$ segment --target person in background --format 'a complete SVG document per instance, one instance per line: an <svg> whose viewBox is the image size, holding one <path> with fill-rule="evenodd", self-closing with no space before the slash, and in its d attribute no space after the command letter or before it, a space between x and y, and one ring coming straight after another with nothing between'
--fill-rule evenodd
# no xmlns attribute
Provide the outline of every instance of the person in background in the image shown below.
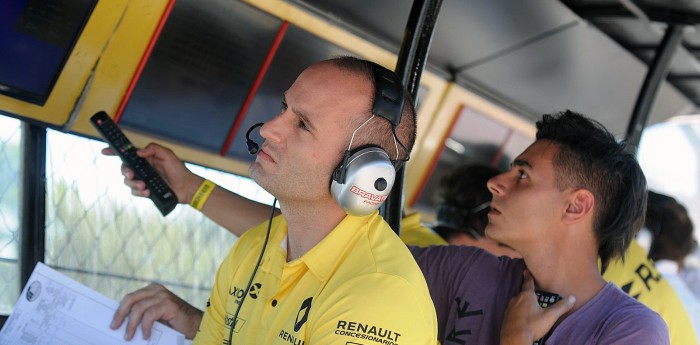
<svg viewBox="0 0 700 345"><path fill-rule="evenodd" d="M404 213L401 222L401 227L399 233L401 239L405 244L424 247L432 245L445 245L449 244L446 240L439 235L432 229L426 226L422 222L420 212Z"/></svg>
<svg viewBox="0 0 700 345"><path fill-rule="evenodd" d="M520 255L511 248L488 237L485 232L488 221L488 214L490 210L491 194L487 187L488 180L500 173L497 169L481 164L473 164L469 163L457 167L442 177L437 194L438 201L437 212L437 223L434 227L435 232L451 244L474 246L483 248L497 256L505 255L511 257L520 257Z"/></svg>
<svg viewBox="0 0 700 345"><path fill-rule="evenodd" d="M700 300L700 267L687 265L683 271L679 274L695 297Z"/></svg>
<svg viewBox="0 0 700 345"><path fill-rule="evenodd" d="M682 302L693 323L696 334L700 331L700 302L688 287L681 275L684 270L684 259L698 246L694 236L694 230L692 222L684 206L679 203L672 197L650 191L645 223L645 227L650 231L652 238L649 254L657 269L671 285Z"/></svg>
<svg viewBox="0 0 700 345"><path fill-rule="evenodd" d="M690 314L685 308L681 299L669 282L656 268L652 259L648 257L647 252L636 240L632 240L623 258L614 258L602 275L604 279L615 284L628 294L659 314L665 321L669 329L671 344L700 344Z"/></svg>

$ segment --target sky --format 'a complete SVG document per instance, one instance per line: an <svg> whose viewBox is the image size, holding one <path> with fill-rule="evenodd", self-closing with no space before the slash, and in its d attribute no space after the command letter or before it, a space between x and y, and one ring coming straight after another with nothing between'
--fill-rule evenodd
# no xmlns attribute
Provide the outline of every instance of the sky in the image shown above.
<svg viewBox="0 0 700 345"><path fill-rule="evenodd" d="M690 132L695 133L696 137L700 138L700 119L689 117L683 117L651 126L645 130L640 143L638 154L638 159L648 181L649 189L675 198L687 208L696 227L696 238L700 227L700 169L700 147L694 146L688 134Z"/></svg>

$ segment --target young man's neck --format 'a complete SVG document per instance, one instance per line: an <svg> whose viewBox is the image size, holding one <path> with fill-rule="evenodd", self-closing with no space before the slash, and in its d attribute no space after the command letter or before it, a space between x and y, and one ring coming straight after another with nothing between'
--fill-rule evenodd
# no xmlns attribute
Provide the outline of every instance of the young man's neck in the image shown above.
<svg viewBox="0 0 700 345"><path fill-rule="evenodd" d="M527 266L535 280L536 290L559 294L564 297L573 294L576 298L576 302L572 310L576 310L593 298L606 284L598 269L597 256L585 255L568 250L566 245L553 250L531 254L523 254Z"/></svg>
<svg viewBox="0 0 700 345"><path fill-rule="evenodd" d="M280 202L280 208L288 225L287 244L287 260L291 261L302 256L317 244L324 238L344 219L346 215L334 200L308 203L303 202L285 203Z"/></svg>

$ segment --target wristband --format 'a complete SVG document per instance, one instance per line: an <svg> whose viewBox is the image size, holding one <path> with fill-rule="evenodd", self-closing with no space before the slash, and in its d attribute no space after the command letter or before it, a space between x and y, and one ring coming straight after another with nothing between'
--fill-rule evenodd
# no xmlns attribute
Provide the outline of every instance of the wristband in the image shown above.
<svg viewBox="0 0 700 345"><path fill-rule="evenodd" d="M216 184L206 179L205 179L199 187L190 203L191 206L197 210L201 210L201 209L216 186Z"/></svg>

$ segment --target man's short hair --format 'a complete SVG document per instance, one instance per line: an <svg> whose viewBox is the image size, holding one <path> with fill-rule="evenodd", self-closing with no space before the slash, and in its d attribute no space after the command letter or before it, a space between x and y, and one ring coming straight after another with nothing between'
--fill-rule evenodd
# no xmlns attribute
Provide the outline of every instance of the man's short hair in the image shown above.
<svg viewBox="0 0 700 345"><path fill-rule="evenodd" d="M378 116L360 131L358 131L356 138L358 145L352 145L356 147L369 144L378 146L387 152L391 160L396 159L396 147L392 132L392 127L390 122ZM399 159L403 159L407 158L415 142L416 136L416 115L414 106L411 97L404 87L404 105L400 122L396 128L396 135L401 144L405 145L405 150L398 144ZM370 95L370 109L363 110L369 116L371 113L371 106L374 102L375 92L375 79L373 69L374 62L350 56L344 56L327 60L340 68L360 75L370 82L372 89L368 91ZM357 123L353 124L355 128L365 121L365 118Z"/></svg>
<svg viewBox="0 0 700 345"><path fill-rule="evenodd" d="M558 150L553 160L556 187L561 190L568 188L582 188L590 191L594 196L594 230L598 245L598 254L602 262L602 272L606 269L610 260L619 257L624 259L624 254L636 234L643 225L647 203L647 186L645 177L635 157L634 148L624 142L620 142L598 122L587 118L580 114L568 110L556 114L543 116L542 120L537 122L536 140L547 140L557 144Z"/></svg>

